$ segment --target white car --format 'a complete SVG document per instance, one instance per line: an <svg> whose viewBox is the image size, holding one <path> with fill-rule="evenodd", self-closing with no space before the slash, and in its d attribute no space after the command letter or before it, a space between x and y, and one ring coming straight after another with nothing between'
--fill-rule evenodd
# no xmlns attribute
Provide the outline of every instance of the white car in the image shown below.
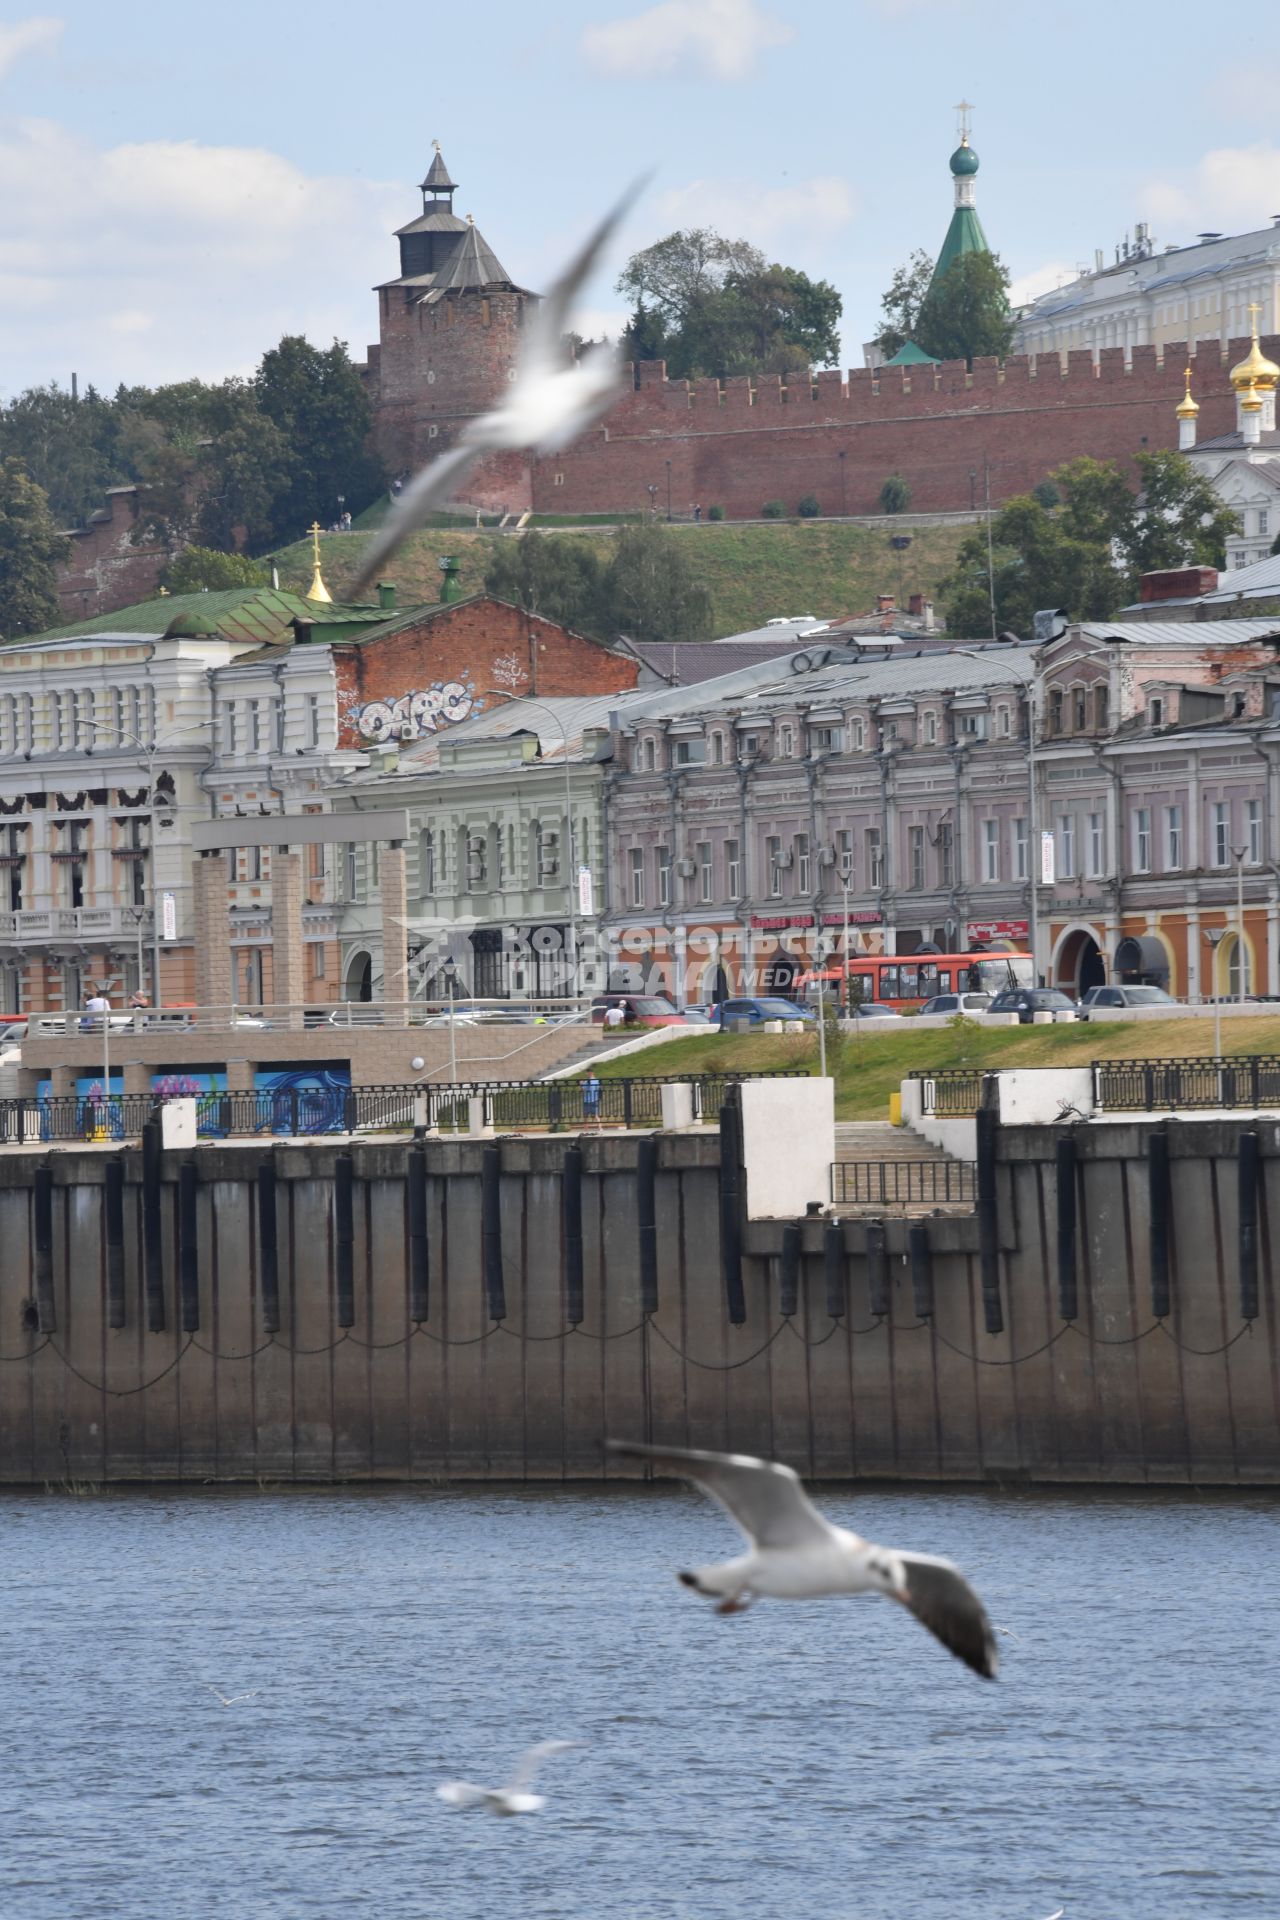
<svg viewBox="0 0 1280 1920"><path fill-rule="evenodd" d="M948 1015L981 1013L989 1011L992 995L984 992L955 992L934 995L920 1007L919 1013L923 1015Z"/></svg>

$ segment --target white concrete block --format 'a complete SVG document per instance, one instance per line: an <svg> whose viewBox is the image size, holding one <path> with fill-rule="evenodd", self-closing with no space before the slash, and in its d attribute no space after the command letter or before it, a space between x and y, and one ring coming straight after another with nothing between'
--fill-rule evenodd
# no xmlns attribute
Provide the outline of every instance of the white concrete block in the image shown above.
<svg viewBox="0 0 1280 1920"><path fill-rule="evenodd" d="M806 1077L747 1081L741 1087L747 1219L796 1218L803 1216L809 1203L830 1204L831 1170L835 1157L834 1082L831 1078Z"/></svg>
<svg viewBox="0 0 1280 1920"><path fill-rule="evenodd" d="M166 1150L187 1150L195 1147L197 1140L197 1104L194 1098L180 1098L163 1102L160 1110L162 1147Z"/></svg>
<svg viewBox="0 0 1280 1920"><path fill-rule="evenodd" d="M1003 1070L998 1074L999 1116L1001 1125L1052 1125L1064 1117L1064 1108L1073 1107L1077 1114L1067 1113L1065 1118L1087 1117L1093 1113L1093 1075L1091 1067Z"/></svg>
<svg viewBox="0 0 1280 1920"><path fill-rule="evenodd" d="M663 1084L660 1090L662 1129L668 1131L689 1127L694 1124L694 1094L692 1085L688 1083Z"/></svg>

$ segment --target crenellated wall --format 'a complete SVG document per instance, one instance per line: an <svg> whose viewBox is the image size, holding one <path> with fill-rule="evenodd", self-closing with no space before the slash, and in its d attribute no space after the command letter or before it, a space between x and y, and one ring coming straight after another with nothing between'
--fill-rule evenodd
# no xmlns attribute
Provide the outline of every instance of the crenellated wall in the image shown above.
<svg viewBox="0 0 1280 1920"><path fill-rule="evenodd" d="M973 1217L743 1224L715 1134L207 1146L188 1152L0 1150L0 1483L190 1479L598 1479L603 1434L774 1454L816 1477L1280 1484L1276 1270L1280 1198L1280 1124L1251 1121L996 1129Z"/></svg>

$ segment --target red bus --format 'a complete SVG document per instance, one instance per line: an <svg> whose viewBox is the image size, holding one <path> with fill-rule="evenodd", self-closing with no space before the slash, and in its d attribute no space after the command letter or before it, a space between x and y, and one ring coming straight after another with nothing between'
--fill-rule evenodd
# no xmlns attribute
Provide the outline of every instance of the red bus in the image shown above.
<svg viewBox="0 0 1280 1920"><path fill-rule="evenodd" d="M872 1001L889 1005L896 1010L914 1009L936 994L954 992L985 992L994 995L1009 988L1034 986L1031 955L1017 952L985 952L961 954L934 953L899 956L885 955L852 957L847 963L847 1004L854 1005ZM838 966L801 973L796 983L796 994L811 1007L818 997L818 982L825 982L825 995L834 998L841 994L841 974Z"/></svg>

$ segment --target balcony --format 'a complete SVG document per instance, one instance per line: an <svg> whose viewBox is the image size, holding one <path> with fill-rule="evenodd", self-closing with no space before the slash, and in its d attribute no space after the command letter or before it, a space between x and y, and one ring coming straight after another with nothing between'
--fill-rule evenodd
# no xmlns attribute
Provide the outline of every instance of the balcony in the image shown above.
<svg viewBox="0 0 1280 1920"><path fill-rule="evenodd" d="M111 906L0 912L0 945L26 946L71 941L99 944L104 941L137 940L140 914L144 932L150 929L151 909L137 910Z"/></svg>

